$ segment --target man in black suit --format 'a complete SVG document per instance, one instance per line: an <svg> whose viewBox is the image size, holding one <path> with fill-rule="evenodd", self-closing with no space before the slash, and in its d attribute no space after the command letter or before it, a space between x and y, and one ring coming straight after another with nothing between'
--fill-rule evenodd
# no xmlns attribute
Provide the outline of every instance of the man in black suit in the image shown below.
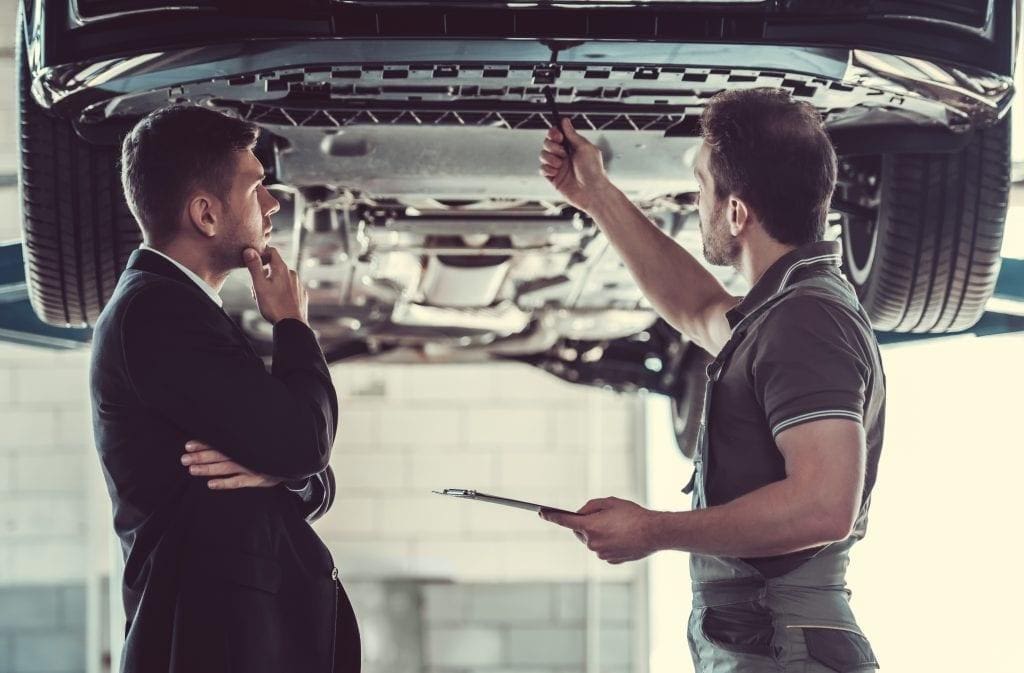
<svg viewBox="0 0 1024 673"><path fill-rule="evenodd" d="M95 327L91 369L94 433L125 558L123 592L127 621L122 673L350 673L361 668L358 627L329 552L308 523L326 512L334 498L334 478L328 463L337 425L337 398L322 351L307 323L307 296L296 275L268 243L272 215L280 206L263 185L264 172L253 151L259 127L209 109L176 105L152 113L137 124L122 144L122 181L129 204L144 233L145 243L135 252ZM230 271L247 265L261 314L273 324L274 354L270 373L233 320L222 310L218 293Z"/></svg>

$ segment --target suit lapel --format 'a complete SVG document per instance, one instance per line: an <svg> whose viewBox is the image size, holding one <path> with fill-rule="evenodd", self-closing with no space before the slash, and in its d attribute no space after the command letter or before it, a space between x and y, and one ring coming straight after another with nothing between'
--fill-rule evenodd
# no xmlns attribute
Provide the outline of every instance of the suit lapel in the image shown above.
<svg viewBox="0 0 1024 673"><path fill-rule="evenodd" d="M229 324L234 332L245 345L246 349L263 364L263 360L252 346L249 339L234 319L219 306L191 279L172 263L160 255L141 249L136 249L130 255L126 268L152 273L171 279L184 284L208 305L219 313Z"/></svg>

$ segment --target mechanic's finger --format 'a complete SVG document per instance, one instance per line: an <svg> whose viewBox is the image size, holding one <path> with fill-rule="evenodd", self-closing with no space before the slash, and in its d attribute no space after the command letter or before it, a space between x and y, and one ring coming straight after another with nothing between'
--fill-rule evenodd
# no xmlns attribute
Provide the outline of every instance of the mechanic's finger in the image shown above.
<svg viewBox="0 0 1024 673"><path fill-rule="evenodd" d="M583 529L581 518L574 514L558 512L551 510L541 509L538 513L540 517L547 521L554 523L561 526L579 531Z"/></svg>
<svg viewBox="0 0 1024 673"><path fill-rule="evenodd" d="M181 461L183 465L202 464L216 463L230 460L227 456L213 449L209 449L201 451L197 451L193 453L188 453L182 456Z"/></svg>
<svg viewBox="0 0 1024 673"><path fill-rule="evenodd" d="M550 127L547 132L546 137L549 140L559 144L563 142L563 135L560 130L554 127Z"/></svg>
<svg viewBox="0 0 1024 673"><path fill-rule="evenodd" d="M551 166L557 168L562 166L564 159L546 151L542 151L539 156L539 159L542 164Z"/></svg>
<svg viewBox="0 0 1024 673"><path fill-rule="evenodd" d="M575 513L579 515L586 515L606 509L609 506L611 498L600 498L598 499L593 499L588 502Z"/></svg>
<svg viewBox="0 0 1024 673"><path fill-rule="evenodd" d="M190 452L211 449L213 448L212 445L205 443L200 440L188 440L185 445L185 449Z"/></svg>
<svg viewBox="0 0 1024 673"><path fill-rule="evenodd" d="M564 146L546 139L543 144L543 149L546 151L561 157L567 157L568 155L564 147Z"/></svg>

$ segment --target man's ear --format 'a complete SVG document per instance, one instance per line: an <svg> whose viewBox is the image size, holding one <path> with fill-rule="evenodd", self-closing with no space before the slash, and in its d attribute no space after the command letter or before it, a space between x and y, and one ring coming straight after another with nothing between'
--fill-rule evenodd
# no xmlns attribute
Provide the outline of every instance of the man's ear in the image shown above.
<svg viewBox="0 0 1024 673"><path fill-rule="evenodd" d="M733 237L739 236L747 227L750 221L750 212L744 201L734 196L730 196L727 211L727 218L729 223L730 233Z"/></svg>
<svg viewBox="0 0 1024 673"><path fill-rule="evenodd" d="M200 193L195 195L190 201L188 207L189 222L193 228L205 237L212 237L216 235L219 222L219 201L207 194Z"/></svg>

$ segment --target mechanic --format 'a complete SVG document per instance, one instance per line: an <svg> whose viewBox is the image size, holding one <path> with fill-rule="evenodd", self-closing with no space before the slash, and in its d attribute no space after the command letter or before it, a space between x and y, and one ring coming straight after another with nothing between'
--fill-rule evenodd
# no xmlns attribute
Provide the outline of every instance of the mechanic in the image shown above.
<svg viewBox="0 0 1024 673"><path fill-rule="evenodd" d="M692 511L662 513L616 497L590 500L575 515L541 511L544 519L569 528L602 559L612 563L633 561L665 549L689 551L694 603L687 634L696 670L719 673L735 671L865 671L878 668L876 657L852 613L844 578L851 546L864 536L883 435L885 380L875 336L853 289L840 273L839 243L823 240L837 169L836 156L816 109L777 88L722 92L710 100L701 117L702 139L694 164L704 256L711 265L732 265L752 287L744 298L733 297L700 263L652 222L609 181L599 149L576 132L568 119L548 132L540 157L542 175L574 206L590 214L617 250L657 312L691 341L712 354L691 483L683 490L692 494Z"/></svg>

